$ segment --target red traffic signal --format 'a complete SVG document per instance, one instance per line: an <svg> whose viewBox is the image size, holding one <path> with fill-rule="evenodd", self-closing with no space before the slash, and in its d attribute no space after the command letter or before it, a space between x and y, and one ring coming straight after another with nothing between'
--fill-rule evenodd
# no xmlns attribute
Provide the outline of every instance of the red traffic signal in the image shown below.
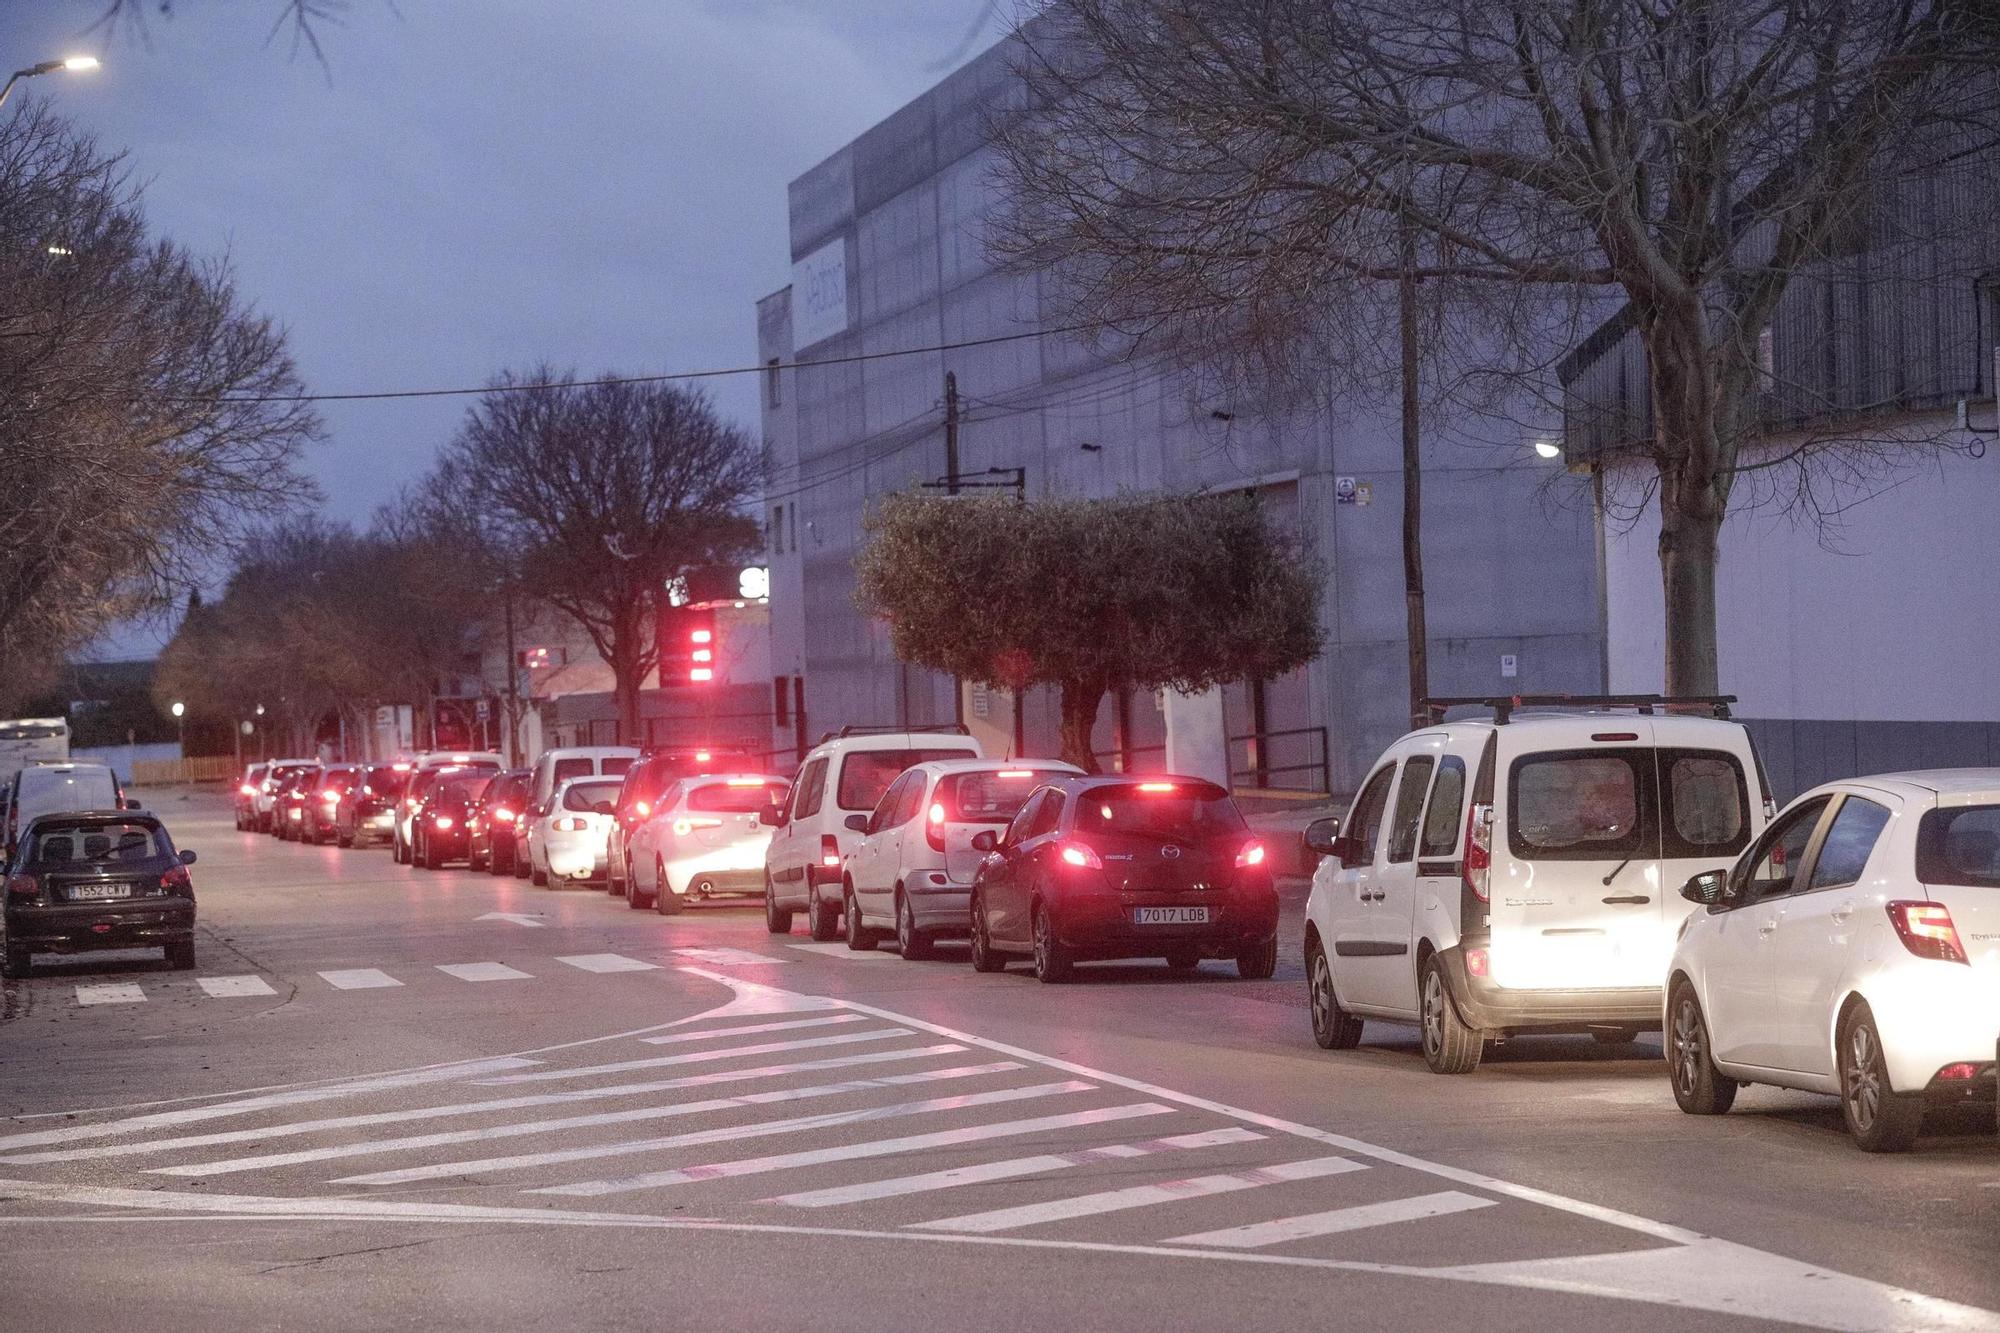
<svg viewBox="0 0 2000 1333"><path fill-rule="evenodd" d="M717 678L719 646L714 609L706 607L668 607L659 616L658 640L660 683L664 687L688 684L699 685L711 683Z"/></svg>

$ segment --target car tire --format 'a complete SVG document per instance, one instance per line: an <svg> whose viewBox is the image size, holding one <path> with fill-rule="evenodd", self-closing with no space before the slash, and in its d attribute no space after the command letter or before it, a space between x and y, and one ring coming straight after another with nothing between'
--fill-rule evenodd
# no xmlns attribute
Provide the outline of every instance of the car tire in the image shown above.
<svg viewBox="0 0 2000 1333"><path fill-rule="evenodd" d="M765 878L764 905L765 909L765 922L768 933L774 935L790 935L793 919L793 910L789 908L780 908L776 902L774 881L767 870Z"/></svg>
<svg viewBox="0 0 2000 1333"><path fill-rule="evenodd" d="M838 905L820 902L815 889L808 908L808 921L811 939L817 942L832 942L840 938L841 929Z"/></svg>
<svg viewBox="0 0 2000 1333"><path fill-rule="evenodd" d="M0 961L0 975L8 979L20 979L28 976L31 968L31 953L26 947L7 946L4 953L4 959Z"/></svg>
<svg viewBox="0 0 2000 1333"><path fill-rule="evenodd" d="M673 892L662 862L656 866L656 888L652 905L657 912L663 915L674 915L683 911L687 903L684 896Z"/></svg>
<svg viewBox="0 0 2000 1333"><path fill-rule="evenodd" d="M1433 954L1425 962L1420 974L1420 1011L1423 1052L1427 1063L1434 1073L1445 1075L1467 1074L1477 1069L1483 1054L1483 1034L1464 1023L1456 1008L1443 962Z"/></svg>
<svg viewBox="0 0 2000 1333"><path fill-rule="evenodd" d="M628 866L628 872L622 881L623 893L629 907L633 910L657 909L660 890L665 887L663 881L657 881L655 893L650 895L643 893L637 882L635 875L631 874Z"/></svg>
<svg viewBox="0 0 2000 1333"><path fill-rule="evenodd" d="M170 967L176 970L192 970L196 965L195 941L190 938L171 942L165 948L165 957Z"/></svg>
<svg viewBox="0 0 2000 1333"><path fill-rule="evenodd" d="M1721 1115L1732 1107L1740 1084L1717 1071L1712 1060L1712 1039L1693 986L1684 979L1675 986L1668 1007L1668 1019L1663 1045L1675 1100L1684 1113L1695 1115Z"/></svg>
<svg viewBox="0 0 2000 1333"><path fill-rule="evenodd" d="M1166 966L1172 971L1179 973L1186 973L1194 971L1202 961L1200 951L1193 949L1183 949L1165 955Z"/></svg>
<svg viewBox="0 0 2000 1333"><path fill-rule="evenodd" d="M1056 937L1051 917L1043 905L1037 903L1033 909L1034 966L1037 980L1045 984L1062 984L1072 977L1074 960L1070 952Z"/></svg>
<svg viewBox="0 0 2000 1333"><path fill-rule="evenodd" d="M1331 966L1323 946L1316 936L1306 945L1305 960L1309 991L1309 1010L1314 1039L1323 1050L1347 1050L1357 1046L1363 1033L1364 1021L1341 1007L1331 973Z"/></svg>
<svg viewBox="0 0 2000 1333"><path fill-rule="evenodd" d="M1918 1139L1924 1115L1924 1094L1894 1092L1882 1053L1880 1036L1866 1003L1856 1005L1840 1026L1839 1069L1843 1118L1857 1146L1864 1151L1878 1153L1907 1151Z"/></svg>
<svg viewBox="0 0 2000 1333"><path fill-rule="evenodd" d="M550 883L548 873L538 868L532 868L532 862L529 877L534 887L549 887Z"/></svg>
<svg viewBox="0 0 2000 1333"><path fill-rule="evenodd" d="M1239 978L1246 980L1268 980L1274 975L1278 951L1278 941L1275 933L1268 939L1240 950L1235 958Z"/></svg>
<svg viewBox="0 0 2000 1333"><path fill-rule="evenodd" d="M336 844L339 848L350 849L355 845L353 836L350 834L342 834L336 833Z"/></svg>
<svg viewBox="0 0 2000 1333"><path fill-rule="evenodd" d="M847 948L851 951L864 952L875 950L878 940L876 932L864 926L851 888L844 894L842 910Z"/></svg>
<svg viewBox="0 0 2000 1333"><path fill-rule="evenodd" d="M930 935L916 926L913 909L906 894L899 892L896 897L896 934L899 954L905 961L917 961L928 960L934 956L933 940Z"/></svg>
<svg viewBox="0 0 2000 1333"><path fill-rule="evenodd" d="M510 854L509 864L512 875L517 879L528 879L531 874L532 860L531 856L524 856L517 850Z"/></svg>
<svg viewBox="0 0 2000 1333"><path fill-rule="evenodd" d="M1004 971L1007 965L1007 957L992 947L982 901L976 894L971 901L969 931L971 964L977 973L998 973Z"/></svg>

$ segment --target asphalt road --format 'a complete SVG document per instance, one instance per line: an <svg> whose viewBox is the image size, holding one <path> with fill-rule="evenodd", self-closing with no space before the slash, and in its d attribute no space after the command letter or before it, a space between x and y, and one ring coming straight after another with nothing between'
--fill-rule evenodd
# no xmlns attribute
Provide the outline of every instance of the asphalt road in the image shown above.
<svg viewBox="0 0 2000 1333"><path fill-rule="evenodd" d="M1908 1157L1866 1157L1848 1145L1831 1099L1750 1089L1727 1119L1696 1121L1675 1110L1653 1040L1621 1051L1567 1038L1505 1044L1470 1078L1430 1076L1407 1029L1370 1025L1361 1050L1330 1055L1311 1043L1297 946L1304 885L1291 885L1279 976L1247 984L1218 962L1185 979L1146 966L1086 966L1072 986L1041 987L1023 969L979 977L954 950L929 963L767 935L754 905L702 907L668 919L593 893L393 865L386 852L301 847L237 832L215 794L162 793L157 802L181 844L199 850L200 965L190 974L138 954L43 960L0 999L0 1243L0 1329L638 1328L707 1330L1408 1329L2000 1328L2000 1141L1978 1120L1943 1124Z"/></svg>

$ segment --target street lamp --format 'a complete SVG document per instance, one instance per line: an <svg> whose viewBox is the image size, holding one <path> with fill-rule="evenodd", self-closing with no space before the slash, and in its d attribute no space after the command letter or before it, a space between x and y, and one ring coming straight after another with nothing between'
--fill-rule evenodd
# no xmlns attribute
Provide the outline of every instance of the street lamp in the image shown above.
<svg viewBox="0 0 2000 1333"><path fill-rule="evenodd" d="M46 61L14 73L0 90L0 106L4 104L18 80L60 71L75 72L86 72L98 69L101 63L95 56L81 55L58 60Z"/></svg>
<svg viewBox="0 0 2000 1333"><path fill-rule="evenodd" d="M1552 460L1560 456L1562 452L1561 446L1552 439L1542 438L1535 441L1533 446L1536 453L1540 458Z"/></svg>
<svg viewBox="0 0 2000 1333"><path fill-rule="evenodd" d="M181 757L185 760L185 726L184 717L186 709L185 704L180 701L174 701L170 707L170 712L176 721L179 734L179 744L182 753Z"/></svg>

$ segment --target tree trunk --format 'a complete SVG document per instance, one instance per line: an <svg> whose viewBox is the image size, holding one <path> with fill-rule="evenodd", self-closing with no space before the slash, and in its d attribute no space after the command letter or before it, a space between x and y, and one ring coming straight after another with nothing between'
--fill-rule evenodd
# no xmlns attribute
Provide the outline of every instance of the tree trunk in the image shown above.
<svg viewBox="0 0 2000 1333"><path fill-rule="evenodd" d="M1092 774L1100 772L1094 753L1092 739L1096 717L1106 690L1102 683L1070 681L1061 686L1061 703L1060 758Z"/></svg>
<svg viewBox="0 0 2000 1333"><path fill-rule="evenodd" d="M1727 416L1706 337L1705 314L1696 303L1687 309L1663 311L1642 325L1652 389L1661 524L1659 541L1664 607L1664 691L1670 696L1704 696L1720 693L1716 615L1716 577L1721 523L1726 510L1733 450L1725 444L1722 428Z"/></svg>
<svg viewBox="0 0 2000 1333"><path fill-rule="evenodd" d="M1669 511L1663 487L1659 547L1665 606L1665 693L1671 696L1704 696L1720 694L1716 621L1716 576L1719 554L1720 517Z"/></svg>
<svg viewBox="0 0 2000 1333"><path fill-rule="evenodd" d="M1417 324L1416 281L1411 275L1417 259L1414 230L1406 223L1402 228L1401 253L1403 275L1399 283L1399 318L1401 342L1401 434L1403 481L1402 544L1405 585L1410 717L1415 728L1430 722L1422 701L1429 696L1427 656L1427 627L1422 550L1422 471L1420 453L1420 353Z"/></svg>
<svg viewBox="0 0 2000 1333"><path fill-rule="evenodd" d="M632 658L633 654L620 645L621 650L615 655L613 664L618 743L635 746L641 744L640 689L643 677L638 665Z"/></svg>

